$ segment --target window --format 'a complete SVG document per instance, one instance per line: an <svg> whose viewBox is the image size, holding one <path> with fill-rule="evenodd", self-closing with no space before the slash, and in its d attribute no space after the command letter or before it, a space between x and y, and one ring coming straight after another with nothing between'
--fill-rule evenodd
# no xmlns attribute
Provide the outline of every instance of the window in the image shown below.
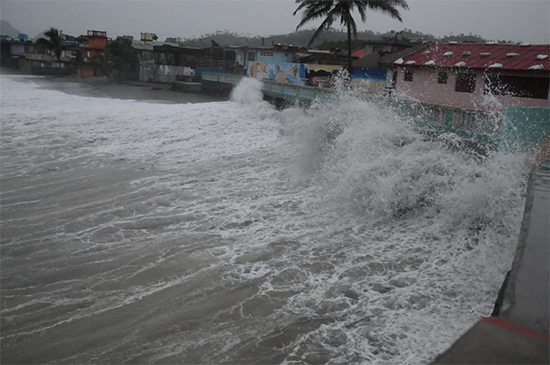
<svg viewBox="0 0 550 365"><path fill-rule="evenodd" d="M407 81L412 82L413 80L414 70L405 70L404 75L404 81Z"/></svg>
<svg viewBox="0 0 550 365"><path fill-rule="evenodd" d="M448 78L448 73L446 72L439 72L438 74L437 83L440 84L447 84Z"/></svg>
<svg viewBox="0 0 550 365"><path fill-rule="evenodd" d="M529 98L544 99L548 99L548 91L550 83L548 78L530 77L507 76L497 75L486 75L484 93L487 94Z"/></svg>
<svg viewBox="0 0 550 365"><path fill-rule="evenodd" d="M267 51L260 51L260 56L269 57L273 57L273 52Z"/></svg>
<svg viewBox="0 0 550 365"><path fill-rule="evenodd" d="M475 91L476 81L476 74L470 73L458 73L455 87L455 91L458 92L463 92L472 93Z"/></svg>
<svg viewBox="0 0 550 365"><path fill-rule="evenodd" d="M255 61L255 52L248 52L247 59L247 61L253 61L251 62Z"/></svg>

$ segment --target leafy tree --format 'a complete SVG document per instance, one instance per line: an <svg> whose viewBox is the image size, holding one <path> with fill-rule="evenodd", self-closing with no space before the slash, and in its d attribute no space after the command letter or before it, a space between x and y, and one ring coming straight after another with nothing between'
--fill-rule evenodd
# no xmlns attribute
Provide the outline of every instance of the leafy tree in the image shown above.
<svg viewBox="0 0 550 365"><path fill-rule="evenodd" d="M138 51L136 50L128 43L123 44L119 42L112 42L107 45L105 53L110 57L111 65L111 71L114 71L116 81L120 82L126 78L130 78L134 75L139 65L139 59L137 55Z"/></svg>
<svg viewBox="0 0 550 365"><path fill-rule="evenodd" d="M341 49L347 49L349 46L345 40L338 40L340 41L324 42L322 43L317 46L318 49L323 50L329 50L331 51ZM358 40L352 40L351 47L352 50L363 46L368 42L364 40L356 39Z"/></svg>
<svg viewBox="0 0 550 365"><path fill-rule="evenodd" d="M106 76L111 81L111 63L109 57L107 53L98 53L91 57L88 62L87 67L93 70L95 76Z"/></svg>
<svg viewBox="0 0 550 365"><path fill-rule="evenodd" d="M366 13L367 9L383 13L388 15L395 19L402 21L400 14L396 7L408 8L407 0L304 0L295 0L299 6L292 15L296 15L299 11L303 11L301 21L296 28L297 30L310 21L318 19L323 19L322 23L312 36L309 45L320 35L323 30L329 29L334 22L339 18L341 24L347 28L348 70L351 76L352 66L352 50L351 45L352 33L357 39L357 27L352 15L353 11L356 7L364 23L366 20Z"/></svg>
<svg viewBox="0 0 550 365"><path fill-rule="evenodd" d="M59 65L62 52L68 48L65 44L63 35L61 31L53 27L48 30L43 33L47 38L40 37L42 38L37 39L36 44L38 46L53 52L54 53Z"/></svg>
<svg viewBox="0 0 550 365"><path fill-rule="evenodd" d="M80 48L77 47L72 49L72 60L77 64L77 68L80 69L81 73L81 76L83 76L82 73L82 68L84 64L84 59L82 51Z"/></svg>
<svg viewBox="0 0 550 365"><path fill-rule="evenodd" d="M120 83L124 78L132 78L135 74L139 65L139 61L136 50L129 44L124 44L117 42L111 42L106 47L105 52L97 54L90 58L88 63L88 67L93 68L95 76L106 76L110 81L114 80Z"/></svg>

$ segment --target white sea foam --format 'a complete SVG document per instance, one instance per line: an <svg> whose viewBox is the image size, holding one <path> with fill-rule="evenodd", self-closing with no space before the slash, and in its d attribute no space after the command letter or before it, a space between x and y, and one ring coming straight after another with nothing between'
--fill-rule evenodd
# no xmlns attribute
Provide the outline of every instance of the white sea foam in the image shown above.
<svg viewBox="0 0 550 365"><path fill-rule="evenodd" d="M489 314L515 250L523 206L525 175L523 156L492 152L483 156L453 147L449 136L429 139L382 105L361 100L347 92L339 93L337 104L315 104L307 109L292 108L279 111L262 101L258 81L248 79L236 88L231 101L189 105L162 105L129 101L78 97L40 89L15 77L2 76L2 351L5 361L229 363L427 363L452 343L478 319Z"/></svg>
<svg viewBox="0 0 550 365"><path fill-rule="evenodd" d="M257 79L253 78L246 78L242 79L241 83L235 87L231 94L231 99L236 102L244 104L251 105L262 102L263 100L261 90L263 86L261 81Z"/></svg>

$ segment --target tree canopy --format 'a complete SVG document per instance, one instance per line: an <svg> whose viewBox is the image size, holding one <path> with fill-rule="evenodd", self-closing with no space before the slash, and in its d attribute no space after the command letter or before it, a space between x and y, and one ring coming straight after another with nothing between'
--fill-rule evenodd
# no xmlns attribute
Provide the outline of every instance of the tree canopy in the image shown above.
<svg viewBox="0 0 550 365"><path fill-rule="evenodd" d="M341 24L347 28L348 60L348 73L352 70L351 61L352 63L351 35L353 34L356 39L357 35L357 26L353 18L352 13L356 8L359 13L362 21L366 23L367 15L367 10L370 10L383 13L390 16L396 20L403 21L397 8L398 6L408 10L408 5L406 0L295 0L299 5L293 14L295 15L302 10L302 18L296 29L298 30L308 22L319 19L323 19L321 24L314 33L310 41L308 46L325 30L330 29L334 22L339 20Z"/></svg>
<svg viewBox="0 0 550 365"><path fill-rule="evenodd" d="M37 39L36 44L40 47L48 50L54 52L55 55L59 63L61 56L62 52L68 48L64 43L64 39L62 31L52 27L48 30L43 33L47 38L40 37L42 38Z"/></svg>
<svg viewBox="0 0 550 365"><path fill-rule="evenodd" d="M94 55L88 63L88 67L92 68L97 76L106 76L110 79L114 79L119 82L126 78L132 77L133 73L136 72L139 62L136 49L135 51L130 44L123 44L119 42L109 42L106 47L105 52Z"/></svg>

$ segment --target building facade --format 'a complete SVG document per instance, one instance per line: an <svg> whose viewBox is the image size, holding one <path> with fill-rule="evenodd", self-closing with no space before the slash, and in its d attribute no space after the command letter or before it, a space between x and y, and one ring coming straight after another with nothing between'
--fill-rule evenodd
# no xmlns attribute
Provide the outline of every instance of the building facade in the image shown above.
<svg viewBox="0 0 550 365"><path fill-rule="evenodd" d="M549 45L478 44L470 43L435 43L405 58L397 60L396 97L400 99L467 109L484 110L503 110L508 106L533 107L549 107L549 79L550 61L548 57Z"/></svg>
<svg viewBox="0 0 550 365"><path fill-rule="evenodd" d="M88 62L91 58L97 54L104 52L106 47L108 43L111 39L107 37L107 31L88 30L86 36L82 35L76 38L81 49L84 62ZM82 75L89 76L93 76L93 71L84 68L79 70Z"/></svg>

